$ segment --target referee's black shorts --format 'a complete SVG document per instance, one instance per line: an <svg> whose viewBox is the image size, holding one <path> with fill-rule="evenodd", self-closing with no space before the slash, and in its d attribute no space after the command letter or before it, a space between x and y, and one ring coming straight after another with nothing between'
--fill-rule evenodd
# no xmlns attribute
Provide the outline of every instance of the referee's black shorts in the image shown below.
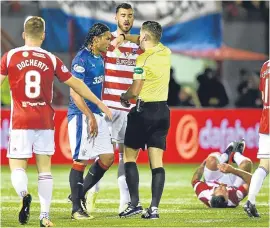
<svg viewBox="0 0 270 228"><path fill-rule="evenodd" d="M125 146L129 147L133 149L138 149L142 148L144 150L147 144L147 148L152 147L159 148L165 151L166 147L166 139L170 125L170 111L165 101L161 101L159 102L148 102L144 103L142 112L137 112L135 107L133 107L128 115L127 125L124 142Z"/></svg>

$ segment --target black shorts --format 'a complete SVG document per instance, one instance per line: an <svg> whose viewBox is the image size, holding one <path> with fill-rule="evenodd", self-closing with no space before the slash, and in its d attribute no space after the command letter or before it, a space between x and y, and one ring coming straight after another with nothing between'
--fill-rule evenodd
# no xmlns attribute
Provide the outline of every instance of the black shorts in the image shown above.
<svg viewBox="0 0 270 228"><path fill-rule="evenodd" d="M152 147L159 148L165 151L166 147L166 139L170 125L170 111L167 105L167 102L148 102L143 104L143 112L137 112L136 107L132 108L128 116L127 125L124 142L125 146L129 147L133 149L138 149L142 148L144 150L147 144L147 148Z"/></svg>

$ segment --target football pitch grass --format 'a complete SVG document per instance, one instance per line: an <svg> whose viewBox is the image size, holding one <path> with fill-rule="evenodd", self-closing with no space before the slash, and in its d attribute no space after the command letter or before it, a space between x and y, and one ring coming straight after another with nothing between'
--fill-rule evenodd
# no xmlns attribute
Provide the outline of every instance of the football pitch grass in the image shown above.
<svg viewBox="0 0 270 228"><path fill-rule="evenodd" d="M156 220L143 220L138 216L121 220L118 216L119 194L117 180L117 166L113 166L105 175L102 181L100 191L97 199L96 212L92 214L95 218L87 221L74 221L70 219L71 215L71 204L66 200L70 192L69 187L69 174L70 166L62 166L53 166L52 170L54 181L53 201L51 207L51 218L56 227L269 227L269 176L265 181L261 190L257 198L257 208L261 215L261 218L249 218L243 210L244 199L237 208L221 209L209 209L197 199L190 183L191 178L198 165L166 165L166 181L163 195L160 206L160 219ZM18 198L10 182L10 172L8 166L1 166L1 227L22 227L18 222L18 213L19 203ZM37 174L35 166L29 166L28 171L29 187L29 191L32 195L33 199L31 207L31 214L29 223L25 227L39 227L39 202L37 190ZM148 207L150 202L151 192L150 188L151 182L151 173L148 165L139 165L140 179L140 199L143 207Z"/></svg>

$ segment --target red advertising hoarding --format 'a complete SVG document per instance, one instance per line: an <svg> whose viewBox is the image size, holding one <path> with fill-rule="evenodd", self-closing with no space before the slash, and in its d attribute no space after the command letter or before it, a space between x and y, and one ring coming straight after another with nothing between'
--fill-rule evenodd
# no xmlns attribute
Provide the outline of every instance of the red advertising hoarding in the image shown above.
<svg viewBox="0 0 270 228"><path fill-rule="evenodd" d="M167 139L167 150L164 154L164 163L198 163L202 161L207 157L209 153L216 151L223 151L229 142L243 138L246 140L246 146L245 155L255 161L258 147L258 133L261 110L253 109L171 109L171 125ZM53 164L71 164L71 156L67 131L67 127L66 110L56 110L55 121L55 140L56 152L52 159ZM8 138L10 114L10 110L1 110L1 164L7 164L6 154L8 145ZM138 161L140 163L144 163L148 162L147 153L141 151ZM34 164L34 159L30 159L30 163ZM118 160L118 155L116 154L115 162Z"/></svg>

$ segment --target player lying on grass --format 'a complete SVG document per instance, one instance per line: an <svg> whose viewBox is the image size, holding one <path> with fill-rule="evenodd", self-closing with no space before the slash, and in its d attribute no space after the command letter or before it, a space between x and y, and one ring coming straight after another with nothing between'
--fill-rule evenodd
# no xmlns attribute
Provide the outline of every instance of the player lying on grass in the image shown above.
<svg viewBox="0 0 270 228"><path fill-rule="evenodd" d="M251 177L252 163L250 159L242 155L245 148L245 144L244 140L237 142L233 142L229 144L225 152L221 153L216 152L209 155L207 159L203 162L195 172L192 179L192 185L197 196L201 201L209 207L216 208L237 207L239 203L247 194L250 183ZM238 165L238 168L235 168L227 163L230 159L230 156L232 157L232 161ZM201 181L202 176L204 176L204 181Z"/></svg>

